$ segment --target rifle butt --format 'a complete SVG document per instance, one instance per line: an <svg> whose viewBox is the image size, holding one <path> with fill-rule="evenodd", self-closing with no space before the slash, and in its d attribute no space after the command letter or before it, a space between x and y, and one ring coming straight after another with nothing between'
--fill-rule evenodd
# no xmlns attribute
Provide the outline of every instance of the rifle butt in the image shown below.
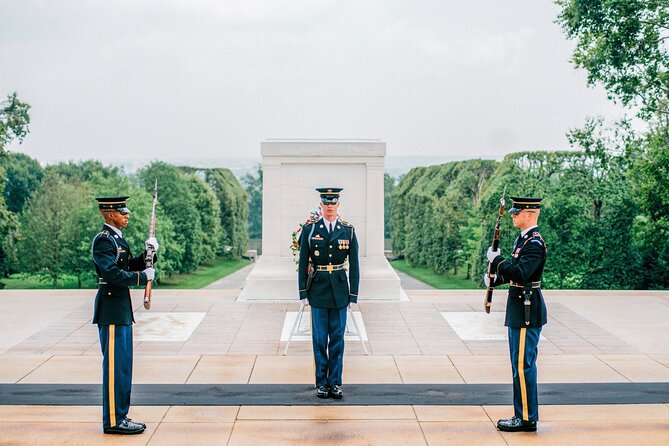
<svg viewBox="0 0 669 446"><path fill-rule="evenodd" d="M493 289L492 287L487 287L485 299L484 304L484 309L487 314L491 312Z"/></svg>
<svg viewBox="0 0 669 446"><path fill-rule="evenodd" d="M151 280L149 281L148 281L145 287L144 298L144 303L143 301L144 307L148 311L151 307L151 298L152 284L152 280Z"/></svg>

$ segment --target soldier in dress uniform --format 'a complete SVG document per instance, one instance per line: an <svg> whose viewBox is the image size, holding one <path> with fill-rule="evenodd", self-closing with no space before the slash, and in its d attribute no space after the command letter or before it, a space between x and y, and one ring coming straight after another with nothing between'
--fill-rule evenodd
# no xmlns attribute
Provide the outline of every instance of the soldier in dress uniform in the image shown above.
<svg viewBox="0 0 669 446"><path fill-rule="evenodd" d="M323 216L319 221L303 225L299 243L300 249L298 268L299 297L305 305L311 305L312 325L312 336L315 366L316 395L320 398L342 399L343 393L341 389L344 347L344 337L347 315L347 308L358 300L359 276L358 243L354 227L349 223L338 218L339 195L343 188L317 188L320 194ZM308 266L310 262L314 265L315 274L308 287ZM348 278L344 263L348 256L349 265Z"/></svg>
<svg viewBox="0 0 669 446"><path fill-rule="evenodd" d="M144 423L136 422L127 417L130 404L133 354L132 325L134 318L129 286L142 286L154 278L155 272L153 268L145 268L145 252L136 257L132 256L130 249L121 232L127 225L130 212L126 204L127 196L97 198L100 212L105 222L100 233L95 236L92 243L92 257L99 280L94 310L93 323L98 325L100 343L103 356L103 430L105 434L140 434L147 428ZM158 244L155 238L151 237L146 242L147 248L150 244L157 252Z"/></svg>
<svg viewBox="0 0 669 446"><path fill-rule="evenodd" d="M536 431L538 416L537 381L536 361L538 354L538 345L542 328L547 322L547 312L541 289L541 279L546 259L546 245L539 231L538 225L541 203L541 198L512 197L513 205L510 211L514 226L520 229L521 233L516 241L510 258L502 257L499 250L493 251L491 246L487 253L488 260L492 263L492 270L496 273L491 281L487 274L483 277L486 285L497 286L508 282L510 286L507 300L505 324L508 328L508 333L513 380L514 417L498 420L497 429L504 431Z"/></svg>

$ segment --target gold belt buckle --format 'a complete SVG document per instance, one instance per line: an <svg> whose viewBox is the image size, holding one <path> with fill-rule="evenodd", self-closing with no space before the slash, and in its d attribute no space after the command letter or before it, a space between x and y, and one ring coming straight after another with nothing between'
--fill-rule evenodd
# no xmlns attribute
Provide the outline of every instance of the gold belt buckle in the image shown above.
<svg viewBox="0 0 669 446"><path fill-rule="evenodd" d="M326 270L328 272L332 272L333 270L333 265L329 264L328 263Z"/></svg>

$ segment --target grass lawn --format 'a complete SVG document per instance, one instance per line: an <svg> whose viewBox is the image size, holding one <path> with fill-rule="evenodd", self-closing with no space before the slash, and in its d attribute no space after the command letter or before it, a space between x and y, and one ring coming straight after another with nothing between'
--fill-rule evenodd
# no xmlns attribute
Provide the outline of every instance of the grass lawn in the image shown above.
<svg viewBox="0 0 669 446"><path fill-rule="evenodd" d="M220 258L209 264L200 266L194 273L175 276L161 280L160 285L156 288L179 289L197 289L202 288L250 264L251 260L241 259L220 259Z"/></svg>
<svg viewBox="0 0 669 446"><path fill-rule="evenodd" d="M226 276L251 263L248 259L235 259L231 260L218 258L210 264L202 265L193 274L184 274L175 276L161 280L161 283L155 288L178 289L196 289L201 288L217 280ZM4 289L8 290L13 289L52 289L52 282L50 278L46 280L36 275L22 274L13 274L8 278L4 278L0 280L5 285ZM67 275L63 275L58 281L57 289L77 289L78 285L76 276ZM90 280L84 280L82 288L97 288L97 281Z"/></svg>
<svg viewBox="0 0 669 446"><path fill-rule="evenodd" d="M29 274L13 274L8 278L2 278L0 281L5 285L4 290L17 289L53 289L52 284L52 279L46 276L42 276ZM75 275L63 275L59 277L56 289L77 289L79 284ZM82 288L96 288L98 282L91 279L84 279L82 282Z"/></svg>
<svg viewBox="0 0 669 446"><path fill-rule="evenodd" d="M439 289L482 289L475 281L467 280L464 274L456 276L449 274L440 274L435 272L429 268L424 266L410 266L404 259L391 261L390 263L394 268L427 284Z"/></svg>

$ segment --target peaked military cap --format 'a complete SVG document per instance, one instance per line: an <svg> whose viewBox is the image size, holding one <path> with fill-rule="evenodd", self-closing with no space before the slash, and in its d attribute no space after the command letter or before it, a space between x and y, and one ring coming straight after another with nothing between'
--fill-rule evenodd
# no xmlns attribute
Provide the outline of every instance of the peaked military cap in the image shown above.
<svg viewBox="0 0 669 446"><path fill-rule="evenodd" d="M100 197L96 198L99 204L99 210L112 210L120 212L126 214L131 212L127 207L126 201L130 196L118 196L116 197Z"/></svg>
<svg viewBox="0 0 669 446"><path fill-rule="evenodd" d="M517 214L524 209L540 209L541 203L542 198L520 197L510 197L513 201L513 206L509 209L509 213L513 214Z"/></svg>
<svg viewBox="0 0 669 446"><path fill-rule="evenodd" d="M315 189L320 193L321 200L323 204L336 204L339 198L339 194L344 188L329 187L324 188L319 188Z"/></svg>

